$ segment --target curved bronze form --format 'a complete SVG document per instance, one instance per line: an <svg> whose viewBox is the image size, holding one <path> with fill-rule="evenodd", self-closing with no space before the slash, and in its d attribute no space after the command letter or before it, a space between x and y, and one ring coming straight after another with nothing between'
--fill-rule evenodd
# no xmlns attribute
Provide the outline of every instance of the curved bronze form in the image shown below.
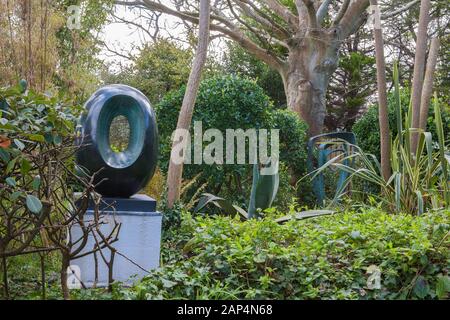
<svg viewBox="0 0 450 320"><path fill-rule="evenodd" d="M148 99L137 89L124 85L110 85L97 90L85 104L86 111L79 120L77 144L80 148L75 156L78 167L88 175L95 174L94 184L98 184L96 191L106 197L129 197L136 193L146 185L153 175L156 167L158 154L158 134L155 114ZM128 120L130 129L128 148L121 152L116 152L111 149L109 138L109 132L113 119L118 116L123 116Z"/></svg>

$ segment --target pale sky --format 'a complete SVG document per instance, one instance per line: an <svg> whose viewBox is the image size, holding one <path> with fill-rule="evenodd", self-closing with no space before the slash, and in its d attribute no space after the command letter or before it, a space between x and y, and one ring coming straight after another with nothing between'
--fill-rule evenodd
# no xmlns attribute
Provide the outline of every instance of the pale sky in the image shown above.
<svg viewBox="0 0 450 320"><path fill-rule="evenodd" d="M109 48L121 53L130 53L135 54L139 51L136 49L140 47L145 43L151 41L149 35L135 26L123 23L112 23L106 25L103 30L101 37ZM164 14L160 19L160 25L162 25L169 30L171 35L183 38L183 27L177 24L179 20L173 17ZM144 23L149 20L139 17L139 13L135 10L130 10L129 8L122 6L116 6L116 15L124 19L138 23ZM127 64L131 62L127 59L109 52L105 47L100 54L101 59L114 64L118 63ZM167 36L169 34L163 30L159 33L163 36ZM111 69L115 69L113 65Z"/></svg>
<svg viewBox="0 0 450 320"><path fill-rule="evenodd" d="M103 30L101 37L109 48L121 53L126 53L137 54L138 48L147 42L151 42L149 35L133 25L122 23L112 23L106 25ZM180 19L174 17L169 15L162 15L159 21L161 37L176 37L179 45L187 47L185 32L185 28ZM128 7L122 6L116 6L115 15L124 19L135 23L144 24L148 23L149 19L141 18L137 9L132 10ZM101 59L111 64L110 71L116 71L120 70L120 64L125 65L132 63L128 59L112 53L104 48L100 54ZM220 60L225 48L224 42L222 38L217 38L211 41L209 48L209 56L214 56Z"/></svg>

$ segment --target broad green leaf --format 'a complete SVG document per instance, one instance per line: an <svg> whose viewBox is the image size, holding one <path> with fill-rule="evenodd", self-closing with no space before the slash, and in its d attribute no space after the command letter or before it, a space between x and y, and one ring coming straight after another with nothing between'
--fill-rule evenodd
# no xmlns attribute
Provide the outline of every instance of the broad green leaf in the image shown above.
<svg viewBox="0 0 450 320"><path fill-rule="evenodd" d="M13 171L14 168L17 160L17 158L15 158L8 162L5 172L7 174L8 174Z"/></svg>
<svg viewBox="0 0 450 320"><path fill-rule="evenodd" d="M31 169L31 165L29 161L27 159L23 158L21 164L21 173L24 175L28 174L28 173Z"/></svg>
<svg viewBox="0 0 450 320"><path fill-rule="evenodd" d="M257 186L259 179L259 167L257 163L256 162L253 166L253 172L252 185L248 210L248 218L254 218L254 217L256 213L256 198Z"/></svg>
<svg viewBox="0 0 450 320"><path fill-rule="evenodd" d="M395 107L397 124L397 128L398 136L400 140L400 145L402 145L402 130L403 132L402 123L402 114L401 101L399 85L399 74L398 65L397 61L394 62L393 75L394 85Z"/></svg>
<svg viewBox="0 0 450 320"><path fill-rule="evenodd" d="M439 299L443 299L447 298L448 294L450 291L450 277L448 276L438 276L438 280L436 286L436 294Z"/></svg>
<svg viewBox="0 0 450 320"><path fill-rule="evenodd" d="M395 174L395 199L397 213L401 211L401 177L402 177L401 173L397 172Z"/></svg>
<svg viewBox="0 0 450 320"><path fill-rule="evenodd" d="M14 178L10 177L9 177L5 179L6 183L12 187L15 187L16 186L16 182Z"/></svg>
<svg viewBox="0 0 450 320"><path fill-rule="evenodd" d="M417 198L418 214L420 215L424 213L424 206L422 193L418 190L415 192L417 196Z"/></svg>
<svg viewBox="0 0 450 320"><path fill-rule="evenodd" d="M10 199L11 201L15 201L24 193L20 191L15 191L17 192L13 192L11 195Z"/></svg>
<svg viewBox="0 0 450 320"><path fill-rule="evenodd" d="M322 216L326 215L330 215L335 213L335 211L329 210L306 210L308 211L304 211L291 215L284 216L275 220L276 223L282 224L293 219L301 220L304 219Z"/></svg>
<svg viewBox="0 0 450 320"><path fill-rule="evenodd" d="M40 176L35 176L33 180L32 185L33 190L37 191L38 190L41 183L41 179Z"/></svg>
<svg viewBox="0 0 450 320"><path fill-rule="evenodd" d="M45 142L45 137L43 135L37 134L31 134L27 136L29 137L28 138L33 141L40 142Z"/></svg>
<svg viewBox="0 0 450 320"><path fill-rule="evenodd" d="M418 298L423 299L429 294L429 286L426 280L423 276L418 276L413 290L414 293Z"/></svg>
<svg viewBox="0 0 450 320"><path fill-rule="evenodd" d="M234 208L239 214L244 221L247 220L248 220L249 216L248 218L248 213L242 208L238 206L234 205L233 206Z"/></svg>
<svg viewBox="0 0 450 320"><path fill-rule="evenodd" d="M26 198L26 205L29 210L33 213L37 214L41 212L42 208L42 204L40 200L36 197L32 195L27 195Z"/></svg>
<svg viewBox="0 0 450 320"><path fill-rule="evenodd" d="M234 207L231 202L225 199L208 193L204 193L200 199L195 209L194 208L194 212L197 212L202 209L207 205L210 203L213 204L220 209L224 211L227 215L232 215L236 213L236 209Z"/></svg>
<svg viewBox="0 0 450 320"><path fill-rule="evenodd" d="M174 287L177 283L166 279L162 279L162 283L164 288L169 288Z"/></svg>
<svg viewBox="0 0 450 320"><path fill-rule="evenodd" d="M3 162L8 163L10 159L10 156L8 152L1 148L0 149L0 159L4 160L3 161Z"/></svg>
<svg viewBox="0 0 450 320"><path fill-rule="evenodd" d="M361 232L357 230L355 230L350 233L350 238L352 238L354 240L363 240L364 238L361 234Z"/></svg>
<svg viewBox="0 0 450 320"><path fill-rule="evenodd" d="M62 139L61 136L57 135L56 134L53 138L53 142L57 145L60 145L62 143Z"/></svg>

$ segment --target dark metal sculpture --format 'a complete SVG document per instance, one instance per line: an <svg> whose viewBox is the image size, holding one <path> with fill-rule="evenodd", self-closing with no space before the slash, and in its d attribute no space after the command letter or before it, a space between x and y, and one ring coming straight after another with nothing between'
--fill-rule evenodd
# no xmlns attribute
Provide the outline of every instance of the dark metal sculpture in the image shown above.
<svg viewBox="0 0 450 320"><path fill-rule="evenodd" d="M310 173L323 166L326 162L339 153L343 153L344 157L350 154L351 145L356 145L356 138L354 134L350 132L336 132L332 133L328 133L315 136L309 139L308 146L308 169ZM313 190L319 205L323 205L326 196L325 187L325 181L324 174L320 172L313 180ZM348 176L347 172L341 170L339 176L337 183L335 197L339 196L342 190L342 188ZM346 165L350 164L348 158L342 162Z"/></svg>
<svg viewBox="0 0 450 320"><path fill-rule="evenodd" d="M80 147L76 155L76 163L83 173L90 175L95 174L96 191L106 197L131 197L146 185L153 175L156 167L158 154L158 134L155 114L148 99L137 89L124 85L108 85L95 92L85 104L85 112L80 119L80 123L77 128L77 143ZM116 152L111 149L109 138L109 132L113 119L118 116L124 116L128 121L130 129L128 147L123 152Z"/></svg>

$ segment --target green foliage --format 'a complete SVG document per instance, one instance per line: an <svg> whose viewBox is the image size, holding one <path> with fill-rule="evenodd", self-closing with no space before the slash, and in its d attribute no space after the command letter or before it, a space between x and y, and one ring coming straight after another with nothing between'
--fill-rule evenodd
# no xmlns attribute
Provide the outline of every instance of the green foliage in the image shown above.
<svg viewBox="0 0 450 320"><path fill-rule="evenodd" d="M132 299L401 299L409 298L420 299L448 298L449 238L448 239L450 211L443 211L418 217L409 215L389 215L374 208L363 212L349 212L305 220L292 220L281 226L272 219L242 221L228 217L193 217L189 214L184 214L182 223L178 230L179 235L185 239L194 238L188 242L182 241L178 248L184 247L183 256L172 255L170 261L131 288L122 290L122 297ZM368 289L369 272L375 266L381 270L381 289Z"/></svg>
<svg viewBox="0 0 450 320"><path fill-rule="evenodd" d="M168 92L179 88L186 83L189 76L192 57L192 52L182 48L175 43L165 39L161 39L141 49L137 57L133 66L124 70L119 75L110 75L104 80L108 83L123 83L135 87L144 93L152 103L158 103L163 97Z"/></svg>
<svg viewBox="0 0 450 320"><path fill-rule="evenodd" d="M380 139L379 130L378 109L376 105L372 105L362 117L354 125L352 129L356 136L358 145L366 152L375 155L380 160ZM398 134L396 116L396 99L393 91L388 94L389 125L391 132L391 136L394 137ZM441 101L440 105L441 109L445 141L450 140L450 107ZM430 108L427 125L427 131L431 132L434 141L438 139L434 117L434 109ZM408 112L410 92L408 88L400 89L400 95L402 111L404 113Z"/></svg>
<svg viewBox="0 0 450 320"><path fill-rule="evenodd" d="M275 110L272 114L272 128L279 129L280 141L280 160L287 165L293 175L299 177L303 175L307 172L306 164L307 154L306 144L308 127L306 123L300 119L295 112L288 110Z"/></svg>
<svg viewBox="0 0 450 320"><path fill-rule="evenodd" d="M286 106L286 96L284 91L284 87L282 79L279 73L275 70L273 70L263 62L247 52L239 45L233 42L228 42L227 45L228 49L224 57L224 72L231 74L235 74L243 77L247 77L255 80L258 85L263 88L265 92L274 102L276 107L281 107Z"/></svg>
<svg viewBox="0 0 450 320"><path fill-rule="evenodd" d="M79 104L84 103L91 93L95 91L99 84L98 74L97 71L101 68L102 63L98 56L101 50L97 35L102 29L105 24L112 9L114 1L110 0L89 1L71 0L55 0L54 7L58 13L59 17L62 21L55 33L56 41L54 45L57 49L58 60L55 68L58 72L53 73L52 83L61 91L73 97ZM81 20L81 28L71 30L67 27L65 22L67 18L67 8L71 5L80 5L82 9Z"/></svg>
<svg viewBox="0 0 450 320"><path fill-rule="evenodd" d="M275 165L274 160L269 160L267 164L262 167L269 167L273 165L273 170L277 170L270 174L262 174L262 169L259 168L259 164L253 164L253 174L251 191L247 211L233 204L232 202L208 193L202 195L195 209L195 213L203 209L207 204L211 203L225 212L226 214L231 215L238 213L245 219L258 218L260 217L260 212L270 208L278 192L279 186L279 182L278 161Z"/></svg>
<svg viewBox="0 0 450 320"><path fill-rule="evenodd" d="M346 47L342 56L339 60L338 70L333 74L327 94L327 114L325 120L325 126L330 131L336 131L338 128L345 131L350 130L367 99L375 89L375 82L365 80L375 77L375 58L358 51L348 51Z"/></svg>
<svg viewBox="0 0 450 320"><path fill-rule="evenodd" d="M44 263L46 294L44 298L42 291L41 272L41 260L39 254L22 255L8 258L8 260L10 299L25 299L30 300L53 299L61 299L61 291L59 285L59 270L60 260L58 254L43 254ZM0 286L0 299L4 299L3 292L2 283ZM4 281L0 275L0 282Z"/></svg>
<svg viewBox="0 0 450 320"><path fill-rule="evenodd" d="M6 101L9 109L0 111L0 127L1 137L12 144L5 147L0 147L0 184L6 183L9 187L0 192L0 198L9 199L14 202L18 199L23 199L31 212L38 213L42 206L38 198L29 193L37 194L40 189L41 181L39 174L39 152L50 152L53 148L61 145L64 140L72 140L76 118L80 112L80 108L67 102L61 101L59 97L51 97L29 91L24 92L21 86L9 88L0 88L0 101Z"/></svg>
<svg viewBox="0 0 450 320"><path fill-rule="evenodd" d="M412 128L412 107L410 107L407 114L403 117L397 65L394 63L394 98L396 125L398 133L391 145L390 167L392 171L390 178L385 180L381 173L381 165L376 157L366 153L359 147L355 146L356 152L348 156L332 159L316 172L322 172L326 167L334 166L349 173L349 177L345 180L342 190L348 186L354 177L361 179L376 186L381 190L381 194L374 195L390 211L414 214L423 214L426 210L445 208L450 207L448 184L448 166L445 151L444 130L440 107L436 95L433 101L435 133L438 138L437 152L433 150L433 142L431 133ZM417 147L413 151L411 144L413 134L417 135ZM344 160L356 161L356 168L343 164ZM333 199L334 204L338 199Z"/></svg>
<svg viewBox="0 0 450 320"><path fill-rule="evenodd" d="M0 101L5 101L9 108L0 111L0 174L0 201L4 215L0 215L0 240L2 244L1 251L9 249L26 240L17 241L14 237L18 234L24 237L34 234L21 228L39 228L43 221L38 221L44 213L48 214L49 200L49 185L57 186L57 182L63 181L64 186L70 182L65 171L51 167L56 160L70 167L74 149L73 141L76 118L80 112L80 108L62 100L58 97L53 97L24 90L26 84L22 81L19 86L8 88L0 88ZM45 199L47 212L43 209Z"/></svg>
<svg viewBox="0 0 450 320"><path fill-rule="evenodd" d="M280 128L280 158L283 163L290 164L295 172L301 172L306 169L306 149L305 145L306 125L292 113L287 111L275 111L270 100L255 82L233 76L222 76L204 80L201 84L196 102L192 121L202 121L203 132L210 128L215 128L225 134L226 129L241 129L245 130L250 128L261 129ZM203 174L197 183L201 185L206 181L212 193L217 194L222 190L228 198L232 197L244 203L246 199L243 195L246 182L250 185L250 181L245 181L246 177L250 177L251 166L245 165L194 165L185 164L183 174L186 179L191 179L198 174ZM155 108L157 114L160 137L160 165L163 171L167 170L171 146L171 135L176 125L185 90L184 86L180 90L169 93Z"/></svg>

